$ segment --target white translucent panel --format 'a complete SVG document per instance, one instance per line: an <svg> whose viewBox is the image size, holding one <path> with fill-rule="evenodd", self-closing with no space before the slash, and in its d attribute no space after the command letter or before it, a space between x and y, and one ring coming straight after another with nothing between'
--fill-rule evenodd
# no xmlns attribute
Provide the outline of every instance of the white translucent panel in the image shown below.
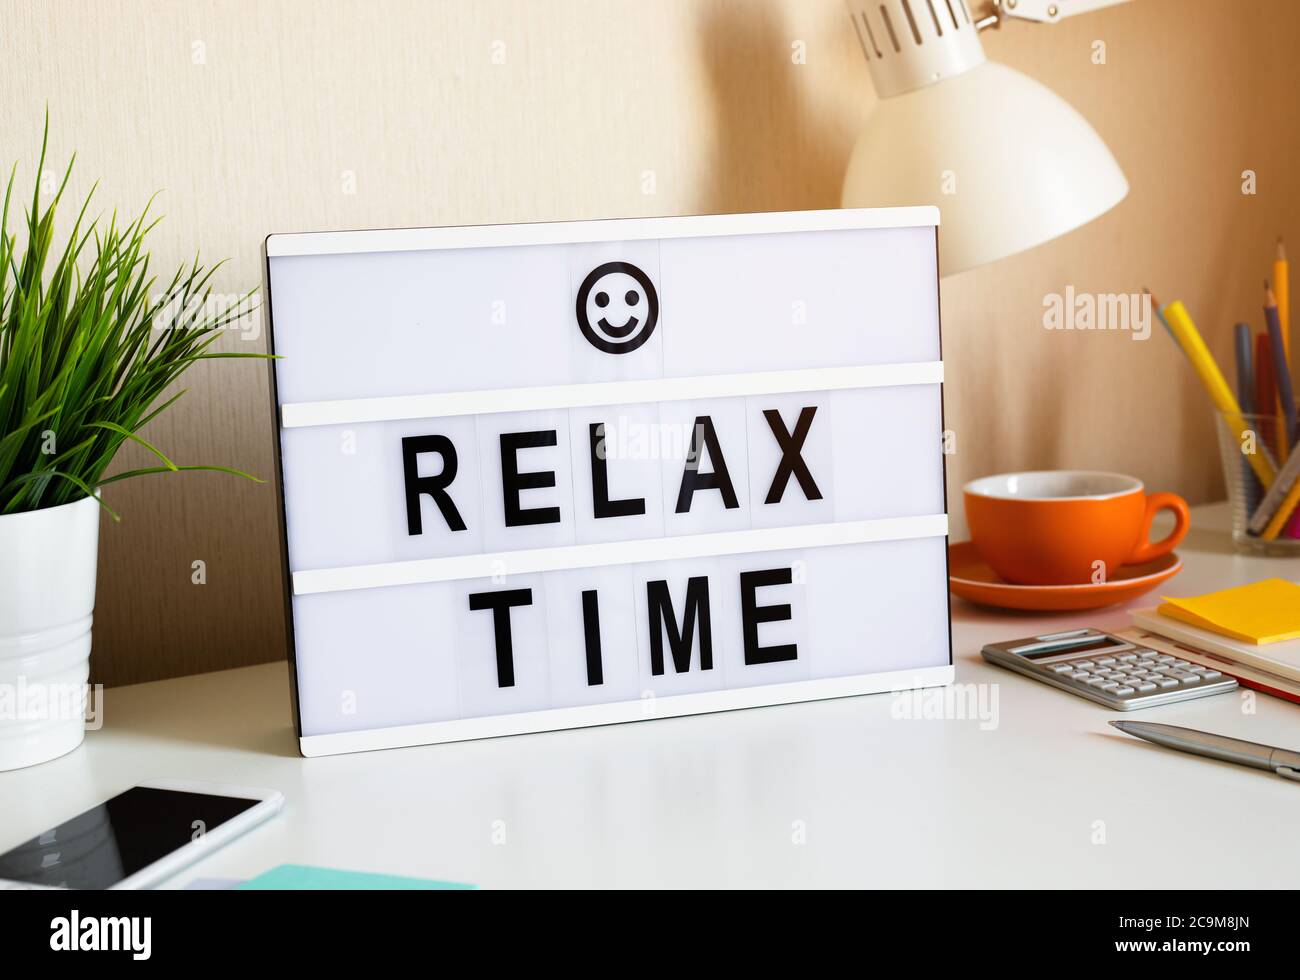
<svg viewBox="0 0 1300 980"><path fill-rule="evenodd" d="M812 676L817 651L809 641L808 578L809 553L814 556L819 552L793 551L741 556L727 560L718 584L725 593L722 597L733 614L727 617L728 627L736 630L725 645L725 678L729 688L805 680ZM754 625L746 631L746 603L751 604L748 617Z"/></svg>
<svg viewBox="0 0 1300 980"><path fill-rule="evenodd" d="M806 567L808 603L809 642L815 652L810 661L815 678L894 671L944 665L949 662L946 538L935 537L830 547L809 553Z"/></svg>
<svg viewBox="0 0 1300 980"><path fill-rule="evenodd" d="M829 522L834 519L834 471L832 465L832 392L819 392L750 397L746 401L752 527L770 527ZM790 450L792 469L782 468L784 452L781 438L800 448ZM799 441L801 417L809 419L805 436ZM775 430L767 417L768 412L776 412L777 424ZM847 454L855 451L854 445L843 445L839 449ZM812 484L807 489L802 485L800 477ZM769 495L776 497L775 503L767 503Z"/></svg>
<svg viewBox="0 0 1300 980"><path fill-rule="evenodd" d="M572 480L577 542L584 543L662 537L664 533L662 463L656 448L660 426L658 404L569 409L569 415L573 475ZM601 470L600 455L603 459L605 490L602 509L607 516L596 518L595 501L597 490L593 475ZM603 425L604 439L597 442L598 462L592 463L592 425Z"/></svg>
<svg viewBox="0 0 1300 980"><path fill-rule="evenodd" d="M750 527L750 496L748 483L747 438L744 398L662 402L659 409L662 436L661 453L665 534L675 535L746 529ZM697 419L710 419L721 458L713 458L704 435L700 434L697 472L702 478L717 473L718 489L699 488L684 501L681 491ZM725 467L733 497L729 500L722 488L722 471ZM678 506L689 508L678 514Z"/></svg>
<svg viewBox="0 0 1300 980"><path fill-rule="evenodd" d="M269 262L279 399L287 403L451 391L860 364L913 362L939 359L934 229L904 228L640 241L591 245L560 245L274 257ZM593 348L579 329L576 298L587 275L611 260L635 265L655 288L659 306L656 326L644 343L624 354ZM644 295L629 307L612 287L607 319L617 328L626 323L625 311L645 315ZM628 285L618 272L609 281L610 287Z"/></svg>
<svg viewBox="0 0 1300 980"><path fill-rule="evenodd" d="M664 240L660 249L661 275L670 295L671 328L664 335L664 371L666 376L717 374L855 364L897 363L939 360L938 301L934 231L931 227L900 229L819 232L772 236L716 237Z"/></svg>
<svg viewBox="0 0 1300 980"><path fill-rule="evenodd" d="M667 326L662 298L658 240L646 241L573 245L567 247L569 299L566 310L567 346L570 357L570 380L573 384L663 377L663 340ZM612 346L613 350L602 349L592 343L582 329L579 316L597 337ZM626 337L616 337L601 323L602 319L617 332L628 331Z"/></svg>
<svg viewBox="0 0 1300 980"><path fill-rule="evenodd" d="M303 735L312 735L442 721L460 717L457 665L456 602L462 590L459 582L301 596L293 600L298 697Z"/></svg>
<svg viewBox="0 0 1300 980"><path fill-rule="evenodd" d="M283 461L291 569L311 569L601 542L944 512L939 385L854 390L521 413L282 430ZM420 534L410 533L402 439L445 438L455 452L456 473L444 492L455 512L442 513L432 485L419 484ZM676 513L695 419L710 418L738 506L727 508L722 490L698 486L685 513ZM555 486L525 487L518 492L520 512L558 507L559 522L507 526L500 434L554 432L555 446L524 447L508 455L526 482L532 473L551 473ZM779 503L766 503L784 453L763 411L776 411L785 440L796 441L801 412L815 409L798 455L821 499L810 499L795 472L783 478ZM589 426L603 423L607 500L643 511L596 518ZM414 442L417 479L439 476L445 466L446 443ZM719 469L702 436L699 472L706 475ZM450 517L459 517L465 530L452 530Z"/></svg>
<svg viewBox="0 0 1300 980"><path fill-rule="evenodd" d="M646 698L646 717L653 717L653 698L679 694L942 666L949 662L945 538L938 537L606 568L311 595L294 599L297 664L304 734L311 735ZM696 606L688 658L679 672L671 641L685 628L689 580L706 580L711 666L703 667L701 639L703 602ZM528 589L530 602L508 608L509 676L503 675L498 656L498 617L491 608L471 609L470 594L496 595ZM601 684L590 684L582 593L598 594ZM770 573L752 581L755 628L747 664L743 574ZM665 581L670 608L652 618L647 583ZM654 673L651 626L661 631L662 673ZM795 647L794 659L776 658L785 645Z"/></svg>
<svg viewBox="0 0 1300 980"><path fill-rule="evenodd" d="M282 431L282 460L291 570L298 570L448 556L482 552L484 544L476 423L472 416L435 420L408 420L349 426L331 426L288 429ZM455 451L455 476L445 490L452 519L458 516L465 529L455 531L430 495L420 494L420 534L412 534L407 512L403 438L445 436ZM442 475L447 458L441 451L416 454L417 476Z"/></svg>
<svg viewBox="0 0 1300 980"><path fill-rule="evenodd" d="M282 439L291 568L298 570L700 533L943 513L940 386L928 385L708 400L288 429ZM430 491L419 494L420 534L410 534L402 450L403 438L445 437L454 448L457 470L445 493L466 528L455 532ZM521 488L517 505L524 511L558 507L560 522L506 527L500 434L553 430L556 445L521 448L513 455L521 477L534 472L553 473L555 486ZM687 513L676 512L695 420L710 417L738 506L728 509L720 489L697 488ZM797 457L807 469L821 499L809 499L796 473L785 478L779 502L766 503L782 458L782 448L763 412L777 411L786 440L795 440L801 412L816 408ZM645 512L596 518L590 426L605 423L605 472L609 502L630 501ZM417 479L443 473L443 452L431 448L417 456ZM700 472L707 475L717 468L702 437Z"/></svg>
<svg viewBox="0 0 1300 980"><path fill-rule="evenodd" d="M728 557L681 562L638 565L632 568L636 607L639 685L643 697L657 697L720 689L726 686L725 668L728 644L738 641L739 630L738 610L729 586ZM657 601L650 605L650 583L664 582L670 608ZM705 587L695 585L695 603L688 602L692 579L704 579ZM679 658L673 656L673 639L689 642L689 659L685 645L679 649ZM654 633L660 636L660 656L656 662ZM708 636L709 656L705 664L704 637ZM693 623L687 623L691 609L694 613Z"/></svg>
<svg viewBox="0 0 1300 980"><path fill-rule="evenodd" d="M484 415L477 418L480 475L483 491L484 548L489 552L575 544L576 539L568 415L565 410ZM501 435L540 433L554 444L509 450L503 449ZM507 495L503 483L503 465L513 465L520 479L553 482L551 486L529 487ZM507 526L507 503L519 510L513 520L537 520L545 522Z"/></svg>
<svg viewBox="0 0 1300 980"><path fill-rule="evenodd" d="M624 566L548 573L546 577L547 613L550 654L551 707L633 700L639 697L637 631L632 568ZM595 602L591 623L600 640L592 645L589 664L587 637L587 609L590 601ZM595 600L585 599L585 592L595 592Z"/></svg>
<svg viewBox="0 0 1300 980"><path fill-rule="evenodd" d="M836 521L845 521L944 513L944 498L941 390L938 384L841 391L831 394L835 501L834 514Z"/></svg>
<svg viewBox="0 0 1300 980"><path fill-rule="evenodd" d="M276 363L279 400L283 403L562 383L572 381L568 335L575 322L569 300L569 258L566 246L545 246L277 257L269 262L275 350L283 358Z"/></svg>
<svg viewBox="0 0 1300 980"><path fill-rule="evenodd" d="M481 579L451 583L454 589L454 625L462 717L516 713L544 709L551 705L548 631L546 611L546 590L542 575L506 576L500 581ZM511 606L502 617L492 608L471 609L471 595L498 596L517 592L527 593L528 603ZM510 654L505 663L500 662L498 644L506 644L507 632Z"/></svg>

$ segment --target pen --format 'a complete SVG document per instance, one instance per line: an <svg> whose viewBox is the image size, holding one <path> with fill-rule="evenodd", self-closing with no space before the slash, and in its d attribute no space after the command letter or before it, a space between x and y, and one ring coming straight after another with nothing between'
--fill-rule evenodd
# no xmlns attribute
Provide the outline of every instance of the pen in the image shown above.
<svg viewBox="0 0 1300 980"><path fill-rule="evenodd" d="M1110 721L1111 725L1123 732L1166 747L1223 761L1270 771L1289 779L1300 781L1300 753L1280 748L1181 727L1161 724L1125 721Z"/></svg>

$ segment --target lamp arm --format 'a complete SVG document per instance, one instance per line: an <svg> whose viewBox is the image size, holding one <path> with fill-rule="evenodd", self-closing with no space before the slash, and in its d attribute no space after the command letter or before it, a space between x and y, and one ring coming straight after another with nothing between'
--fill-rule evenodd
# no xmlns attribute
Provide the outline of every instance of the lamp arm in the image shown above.
<svg viewBox="0 0 1300 980"><path fill-rule="evenodd" d="M1004 17L1040 23L1055 23L1062 19L1082 14L1121 3L1129 2L1129 0L992 0L993 12L977 21L977 26L982 30L988 27L1000 26Z"/></svg>

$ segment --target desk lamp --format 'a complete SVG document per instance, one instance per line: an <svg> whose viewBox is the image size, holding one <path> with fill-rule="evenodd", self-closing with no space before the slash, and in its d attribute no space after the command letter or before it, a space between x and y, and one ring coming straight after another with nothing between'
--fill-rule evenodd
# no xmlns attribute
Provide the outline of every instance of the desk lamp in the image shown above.
<svg viewBox="0 0 1300 980"><path fill-rule="evenodd" d="M1128 183L1106 144L1075 109L1040 83L986 57L978 33L1012 18L1046 23L1127 0L996 0L988 17L974 18L965 0L845 0L880 100L853 150L843 186L842 204L846 207L935 204L941 209L940 271L943 276L960 272L1041 244L1078 227L1108 211L1127 195Z"/></svg>

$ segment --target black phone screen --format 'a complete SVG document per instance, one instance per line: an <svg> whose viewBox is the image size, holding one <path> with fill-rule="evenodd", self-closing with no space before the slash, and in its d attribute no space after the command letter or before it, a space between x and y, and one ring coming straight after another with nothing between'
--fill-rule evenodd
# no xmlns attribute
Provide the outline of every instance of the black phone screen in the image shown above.
<svg viewBox="0 0 1300 980"><path fill-rule="evenodd" d="M112 886L258 804L259 800L147 787L135 787L0 855L0 879L75 889L100 889Z"/></svg>

